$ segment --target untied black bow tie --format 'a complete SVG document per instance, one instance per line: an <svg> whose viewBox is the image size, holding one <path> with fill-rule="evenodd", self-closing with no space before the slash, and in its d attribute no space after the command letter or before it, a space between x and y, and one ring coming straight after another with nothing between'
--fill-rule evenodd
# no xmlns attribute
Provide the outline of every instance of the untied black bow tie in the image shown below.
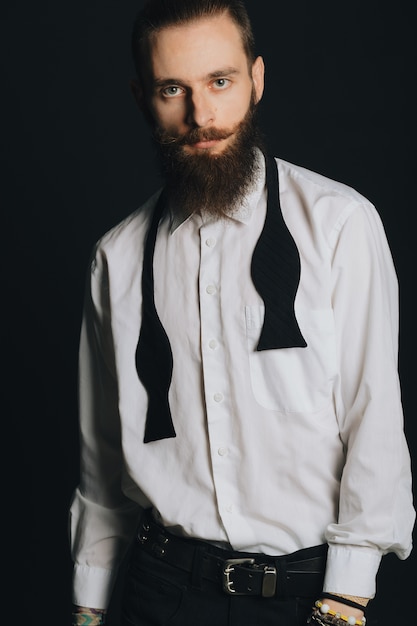
<svg viewBox="0 0 417 626"><path fill-rule="evenodd" d="M283 219L279 197L279 179L275 159L271 156L266 156L267 206L265 223L253 253L251 267L252 280L265 305L264 321L257 347L257 351L307 346L297 322L294 310L294 302L300 279L300 258L295 242ZM158 227L166 205L165 193L163 190L156 205L145 243L142 273L142 322L136 352L136 367L138 375L148 394L148 403L144 439L146 443L176 436L170 409L168 395L172 377L173 357L168 337L157 313L154 297L154 283L153 260Z"/></svg>

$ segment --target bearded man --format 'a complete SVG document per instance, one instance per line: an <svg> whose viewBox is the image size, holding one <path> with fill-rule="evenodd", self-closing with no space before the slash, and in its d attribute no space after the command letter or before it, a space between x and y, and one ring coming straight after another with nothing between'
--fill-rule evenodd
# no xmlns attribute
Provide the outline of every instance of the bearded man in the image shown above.
<svg viewBox="0 0 417 626"><path fill-rule="evenodd" d="M365 624L365 605L375 594L375 579L382 556L391 551L404 560L410 553L414 513L411 494L410 461L404 434L397 368L397 281L383 228L374 206L352 188L266 154L255 117L264 87L264 61L256 55L251 25L243 3L233 0L150 0L136 20L132 46L138 74L131 87L158 143L165 184L146 204L100 239L93 251L80 344L81 479L71 506L71 532L74 563L74 624L103 624L119 564L129 547L130 553L121 613L123 626L174 625L265 626Z"/></svg>

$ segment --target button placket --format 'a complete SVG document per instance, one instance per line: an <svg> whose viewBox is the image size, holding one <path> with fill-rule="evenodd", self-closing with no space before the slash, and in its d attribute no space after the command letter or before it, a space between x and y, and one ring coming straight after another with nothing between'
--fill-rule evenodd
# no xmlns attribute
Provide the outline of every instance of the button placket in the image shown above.
<svg viewBox="0 0 417 626"><path fill-rule="evenodd" d="M225 514L228 506L228 516L234 510L230 508L235 499L231 478L236 472L236 458L233 452L233 442L231 432L231 422L232 410L230 406L227 382L229 377L223 348L222 333L222 316L221 312L222 298L220 283L222 256L217 253L222 237L221 224L203 226L200 230L201 243L200 276L200 308L201 330L202 362L206 404L207 424L213 471L213 478L220 514Z"/></svg>
<svg viewBox="0 0 417 626"><path fill-rule="evenodd" d="M220 312L221 302L221 295L218 287L220 272L220 256L214 252L218 240L217 231L220 227L219 224L208 224L200 228L201 253L200 266L200 294L202 289L202 296L200 302L203 373L206 392L207 414L208 421L218 416L218 410L224 399L224 381L228 379L221 373L224 366L218 338L221 331L221 316Z"/></svg>

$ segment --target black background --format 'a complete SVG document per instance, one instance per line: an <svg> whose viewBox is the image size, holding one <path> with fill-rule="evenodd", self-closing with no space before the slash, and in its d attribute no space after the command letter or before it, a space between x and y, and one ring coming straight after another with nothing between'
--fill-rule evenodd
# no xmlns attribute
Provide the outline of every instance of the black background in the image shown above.
<svg viewBox="0 0 417 626"><path fill-rule="evenodd" d="M76 391L77 356L84 278L89 254L95 239L142 203L159 185L148 131L128 89L133 67L130 55L130 35L133 18L143 2L106 0L36 1L4 2L1 9L2 117L2 280L3 308L4 422L11 430L2 447L13 459L3 483L8 521L18 533L11 552L17 571L19 601L27 603L26 623L68 623L71 567L67 538L67 508L78 477L78 445ZM415 222L415 105L414 94L416 49L412 2L381 2L377 0L268 2L250 0L247 4L253 19L258 47L266 62L266 88L261 107L261 121L271 153L353 186L375 204L382 217L400 281L400 364L406 431L413 458L417 455L414 401L416 336L414 317L415 259L411 227ZM415 603L412 594L416 555L403 562L392 555L385 557L378 578L378 595L369 612L381 626L408 621L404 611ZM117 626L117 588L111 611L111 626ZM399 598L403 607L398 620Z"/></svg>

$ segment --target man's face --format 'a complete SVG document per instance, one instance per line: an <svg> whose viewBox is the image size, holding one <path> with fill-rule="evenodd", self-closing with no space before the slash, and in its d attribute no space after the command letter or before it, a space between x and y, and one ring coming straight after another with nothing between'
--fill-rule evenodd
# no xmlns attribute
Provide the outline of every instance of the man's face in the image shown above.
<svg viewBox="0 0 417 626"><path fill-rule="evenodd" d="M235 141L235 133L247 114L253 99L256 104L262 96L264 72L263 61L259 56L250 68L238 28L230 17L225 15L206 18L183 25L165 28L152 37L149 50L149 67L144 78L144 92L140 97L141 106L145 107L158 135L183 140L181 148L185 154L194 155L202 154L216 157Z"/></svg>

